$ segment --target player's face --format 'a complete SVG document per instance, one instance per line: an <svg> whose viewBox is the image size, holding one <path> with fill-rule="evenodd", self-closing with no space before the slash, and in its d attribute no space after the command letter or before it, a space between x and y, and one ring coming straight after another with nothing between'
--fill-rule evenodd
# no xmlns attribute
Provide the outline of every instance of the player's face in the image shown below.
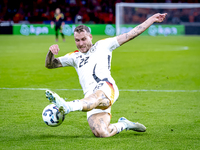
<svg viewBox="0 0 200 150"><path fill-rule="evenodd" d="M74 36L76 45L80 52L84 53L88 52L88 51L92 46L92 36L91 34L86 32L86 31L82 32L79 32L81 33L75 32L74 31Z"/></svg>

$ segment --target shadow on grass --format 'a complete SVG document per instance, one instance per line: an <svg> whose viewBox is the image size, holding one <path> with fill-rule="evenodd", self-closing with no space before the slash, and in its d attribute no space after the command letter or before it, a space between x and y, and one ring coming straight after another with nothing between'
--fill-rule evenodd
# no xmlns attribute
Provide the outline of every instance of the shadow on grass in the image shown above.
<svg viewBox="0 0 200 150"><path fill-rule="evenodd" d="M52 138L58 138L62 139L71 138L97 138L95 136L91 134L92 135L61 135L47 134L42 134L44 135L39 135L38 138L47 138L45 139Z"/></svg>
<svg viewBox="0 0 200 150"><path fill-rule="evenodd" d="M97 138L99 137L95 137L92 133L87 135L86 134L84 135L61 135L47 134L39 135L39 138L48 138L46 139L51 138L58 138L62 139L67 138L86 138L90 139L88 138L94 139L92 138ZM113 138L128 137L134 137L138 136L136 137L144 136L147 134L145 133L130 132L128 133L124 132L124 133L117 134L114 136L108 138Z"/></svg>
<svg viewBox="0 0 200 150"><path fill-rule="evenodd" d="M115 137L119 137L119 136L122 137L138 137L142 136L140 137L145 136L149 134L146 132L138 132L126 131L128 132L123 132L119 134L118 135L118 136L113 136Z"/></svg>
<svg viewBox="0 0 200 150"><path fill-rule="evenodd" d="M37 141L52 140L57 139L55 140L74 139L81 139L79 140L86 139L108 139L106 138L101 138L95 137L91 132L90 134L74 135L69 135L63 134L65 135L51 134L41 134L33 135L29 134L18 136L6 137L8 138L4 139L4 142L15 141ZM123 132L121 133L111 137L107 137L110 139L119 139L123 138L127 139L131 138L131 139L135 137L140 137L148 135L145 133L129 132Z"/></svg>

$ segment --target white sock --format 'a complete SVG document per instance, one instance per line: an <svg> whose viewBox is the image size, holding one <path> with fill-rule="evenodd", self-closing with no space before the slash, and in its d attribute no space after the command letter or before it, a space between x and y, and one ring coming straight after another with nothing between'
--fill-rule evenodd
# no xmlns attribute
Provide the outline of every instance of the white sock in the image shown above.
<svg viewBox="0 0 200 150"><path fill-rule="evenodd" d="M83 107L82 102L78 101L80 100L75 100L74 101L66 102L66 103L69 107L71 112L72 111L82 111Z"/></svg>
<svg viewBox="0 0 200 150"><path fill-rule="evenodd" d="M112 125L116 126L118 132L117 133L121 132L122 131L128 127L124 124L125 123L119 122Z"/></svg>

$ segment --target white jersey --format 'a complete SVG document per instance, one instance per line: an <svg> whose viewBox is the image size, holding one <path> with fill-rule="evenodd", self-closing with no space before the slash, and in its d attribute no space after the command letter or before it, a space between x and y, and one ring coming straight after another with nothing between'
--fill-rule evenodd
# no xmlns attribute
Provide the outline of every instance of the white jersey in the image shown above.
<svg viewBox="0 0 200 150"><path fill-rule="evenodd" d="M94 89L98 82L103 81L108 81L113 84L115 84L115 82L111 76L110 70L111 68L112 51L118 47L120 46L115 36L114 38L109 38L102 40L99 41L94 44L87 53L82 53L78 51L66 54L65 56L59 57L59 59L63 67L68 66L73 66L76 70L78 74L79 78L79 81L82 87L84 94L86 94L89 90Z"/></svg>

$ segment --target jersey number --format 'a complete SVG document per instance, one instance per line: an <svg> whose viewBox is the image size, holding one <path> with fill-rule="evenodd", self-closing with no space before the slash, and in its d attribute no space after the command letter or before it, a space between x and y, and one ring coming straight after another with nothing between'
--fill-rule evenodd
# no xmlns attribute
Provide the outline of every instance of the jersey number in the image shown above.
<svg viewBox="0 0 200 150"><path fill-rule="evenodd" d="M80 68L86 64L87 62L88 64L88 61L89 57L85 57L87 58L82 58L80 64L79 63L79 68Z"/></svg>

